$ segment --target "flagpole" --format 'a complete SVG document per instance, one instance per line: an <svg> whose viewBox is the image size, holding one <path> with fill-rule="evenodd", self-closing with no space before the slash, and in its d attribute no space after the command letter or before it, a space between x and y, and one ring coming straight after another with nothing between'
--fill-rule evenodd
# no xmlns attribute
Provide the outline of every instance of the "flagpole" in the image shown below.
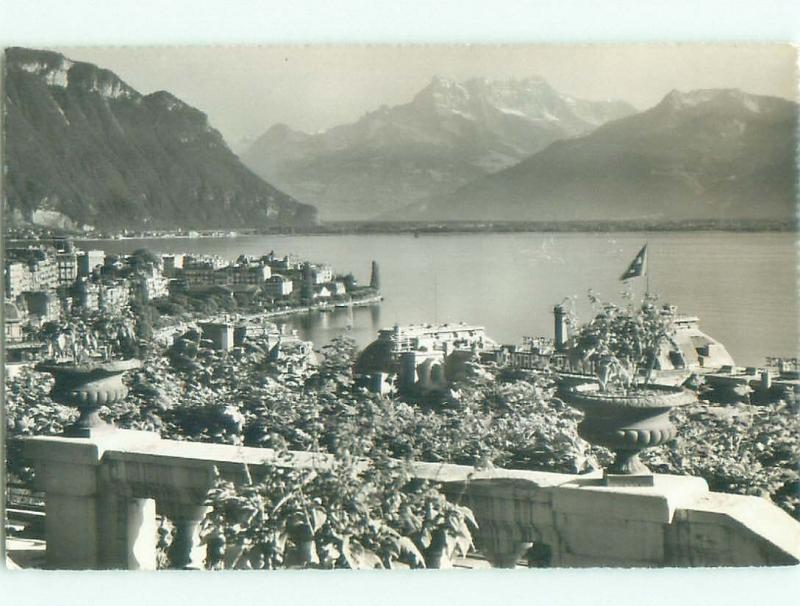
<svg viewBox="0 0 800 606"><path fill-rule="evenodd" d="M650 291L650 269L649 258L646 258L645 263L646 285L646 298L649 297ZM648 247L649 243L647 240L645 246L649 257L649 249Z"/></svg>

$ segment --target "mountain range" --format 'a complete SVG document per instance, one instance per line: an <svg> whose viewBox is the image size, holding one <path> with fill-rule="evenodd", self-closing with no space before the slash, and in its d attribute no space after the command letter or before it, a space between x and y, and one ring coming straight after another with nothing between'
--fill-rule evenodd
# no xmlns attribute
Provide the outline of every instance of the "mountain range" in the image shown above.
<svg viewBox="0 0 800 606"><path fill-rule="evenodd" d="M315 208L300 202L269 184L249 170L228 147L219 132L210 125L206 115L165 91L142 95L110 71L86 62L73 62L59 53L12 47L5 52L5 219L11 224L37 224L73 229L88 225L106 229L129 227L173 227L196 228L304 224L315 221Z"/></svg>
<svg viewBox="0 0 800 606"><path fill-rule="evenodd" d="M478 178L514 165L555 141L587 133L609 121L633 114L636 109L622 101L585 101L561 94L541 78L501 81L474 79L461 82L436 77L408 103L391 107L383 106L353 123L337 126L321 133L307 134L278 123L260 137L241 156L244 163L264 178L293 195L316 205L324 219L367 219L405 206L415 201L450 192Z"/></svg>
<svg viewBox="0 0 800 606"><path fill-rule="evenodd" d="M797 189L797 104L784 99L748 94L732 88L683 92L673 91L649 110L605 124L585 136L558 141L514 166L474 181L446 195L435 196L382 216L386 220L538 220L543 221L739 219L791 220L796 217Z"/></svg>
<svg viewBox="0 0 800 606"><path fill-rule="evenodd" d="M49 51L12 48L5 53L4 219L11 225L38 224L77 230L88 225L102 229L262 227L316 223L316 205L324 219L431 221L565 221L788 220L796 218L798 104L784 99L750 94L734 89L674 91L643 113L621 101L585 101L559 93L541 78L500 81L474 79L461 82L435 77L408 103L371 111L355 122L310 135L278 123L258 138L238 158L202 113L164 90L143 95L108 70Z"/></svg>

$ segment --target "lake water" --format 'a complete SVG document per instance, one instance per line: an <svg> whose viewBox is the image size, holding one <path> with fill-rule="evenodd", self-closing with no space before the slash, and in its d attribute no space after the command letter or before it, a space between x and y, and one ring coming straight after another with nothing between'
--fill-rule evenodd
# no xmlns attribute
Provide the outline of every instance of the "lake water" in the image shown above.
<svg viewBox="0 0 800 606"><path fill-rule="evenodd" d="M592 317L587 293L590 288L604 300L623 302L619 277L644 243L648 242L650 287L662 300L678 306L681 313L700 316L702 329L726 345L739 365L760 365L766 356L795 356L798 348L797 252L794 233L758 233L674 232L597 234L551 233L414 235L343 235L247 236L223 239L165 239L102 241L83 241L79 246L121 253L145 247L154 251L216 254L231 259L241 254L292 253L309 260L329 263L340 273L352 272L362 284L368 282L371 259L379 261L383 304L353 310L354 325L350 333L362 347L371 341L379 328L406 323L462 321L486 326L488 335L502 343L517 343L523 335L552 335L552 306L567 297L573 298L580 319ZM347 329L348 310L297 316L286 321L319 346ZM644 292L644 278L633 280L636 293Z"/></svg>

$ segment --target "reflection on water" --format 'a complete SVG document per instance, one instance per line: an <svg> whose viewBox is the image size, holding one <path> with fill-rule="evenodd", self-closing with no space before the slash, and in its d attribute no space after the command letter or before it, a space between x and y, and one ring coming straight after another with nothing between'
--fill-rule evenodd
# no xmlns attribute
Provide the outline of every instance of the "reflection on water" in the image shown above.
<svg viewBox="0 0 800 606"><path fill-rule="evenodd" d="M294 253L306 259L329 263L342 273L352 272L361 283L368 281L371 259L379 261L385 301L379 306L354 309L351 329L347 308L293 317L285 321L319 346L345 331L362 346L371 341L379 328L397 323L462 321L484 325L492 339L508 343L519 342L523 335L552 335L552 306L567 297L573 298L579 317L586 320L593 313L586 295L590 287L605 300L621 302L619 277L645 241L648 245L651 290L686 313L700 316L703 329L725 344L740 364L760 364L767 355L795 355L798 347L798 316L795 238L791 233L752 233L677 232L596 234L556 233L414 235L253 236L225 239L190 239L134 240L84 243L83 248L102 248L110 252L129 252L144 246L156 251L217 254L232 259L241 254ZM633 285L639 295L645 289L642 279Z"/></svg>
<svg viewBox="0 0 800 606"><path fill-rule="evenodd" d="M351 311L346 308L335 308L331 311L322 313L318 312L306 313L285 318L279 321L279 325L285 325L291 329L296 329L304 339L312 340L319 347L340 335L347 335L363 346L373 340L378 330L384 327L381 322L381 303L365 307L354 307Z"/></svg>

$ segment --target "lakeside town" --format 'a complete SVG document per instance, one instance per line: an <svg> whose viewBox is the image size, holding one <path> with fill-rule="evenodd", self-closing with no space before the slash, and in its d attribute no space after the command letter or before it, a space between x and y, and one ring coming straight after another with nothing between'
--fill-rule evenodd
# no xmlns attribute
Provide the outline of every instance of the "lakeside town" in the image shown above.
<svg viewBox="0 0 800 606"><path fill-rule="evenodd" d="M132 314L136 316L141 338L151 338L154 329L168 332L175 321L198 321L235 313L245 322L318 310L325 311L335 306L348 307L366 305L380 301L378 265L373 261L370 285L360 286L352 274L335 275L331 266L303 261L292 255L276 256L273 252L257 257L241 256L232 263L219 257L177 254L155 255L144 248L129 255L108 255L102 250L78 250L68 238L57 238L43 244L20 247L9 245L4 251L6 368L42 357L42 334L60 324L68 329L71 321L81 321L100 316L106 319Z"/></svg>
<svg viewBox="0 0 800 606"><path fill-rule="evenodd" d="M385 328L360 352L346 334L325 345L305 341L270 320L291 313L324 313L332 307L381 304L379 267L373 261L369 286L359 286L351 274L336 274L330 266L272 252L227 261L218 257L154 253L143 248L128 255L108 255L99 250L78 250L69 239L61 238L33 245L5 249L5 368L10 481L8 526L17 566L58 565L51 551L46 564L43 519L46 509L24 452L26 435L103 436L113 425L175 440L303 452L348 450L373 457L377 450L402 459L576 474L602 473L607 486L654 486L659 473L700 475L716 490L768 497L796 518L800 513L798 496L796 411L800 386L797 359L769 359L762 368L739 368L723 344L701 330L700 320L650 298L625 308L603 303L597 317L581 324L566 301L553 306L553 336L521 337L519 344L499 344L478 324L420 324ZM627 419L621 408L611 427L634 427L632 435L650 435L624 443L575 396L589 387L618 394L637 393L638 385L681 401L657 402L652 413ZM159 518L158 567L254 567L252 563L231 564L210 535L202 540L205 555L176 554L183 540L179 526L162 514ZM463 547L448 552L447 564L471 568L500 564L488 550L474 552L472 524L464 512L451 514ZM520 555L530 566L554 566L553 555L541 545ZM646 245L622 277L641 278L646 270ZM89 402L82 399L112 378L119 386ZM420 553L416 564L439 567L439 558ZM228 533L230 517L215 522ZM743 464L743 442L752 445ZM402 556L393 567L415 562ZM369 566L354 559L347 567Z"/></svg>
<svg viewBox="0 0 800 606"><path fill-rule="evenodd" d="M800 564L800 374L797 360L795 49L771 45L553 46L448 47L283 47L6 49L3 78L4 359L5 563L11 569L80 570L270 570L789 566Z"/></svg>

